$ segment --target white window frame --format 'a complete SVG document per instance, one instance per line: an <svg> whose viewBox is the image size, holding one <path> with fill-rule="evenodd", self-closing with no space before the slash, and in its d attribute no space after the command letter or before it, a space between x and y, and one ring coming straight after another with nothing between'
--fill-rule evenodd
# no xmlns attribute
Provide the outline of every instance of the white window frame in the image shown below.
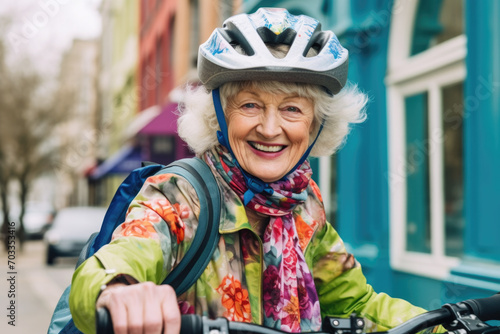
<svg viewBox="0 0 500 334"><path fill-rule="evenodd" d="M320 189L326 213L330 211L331 201L331 195L332 186L331 188L332 179L330 171L331 171L331 168L337 168L336 166L332 166L331 162L332 156L323 156L319 158L319 183L318 185Z"/></svg>
<svg viewBox="0 0 500 334"><path fill-rule="evenodd" d="M465 58L466 54L466 37L461 35L442 43L414 56L410 56L414 23L418 7L418 0L400 0L395 3L393 11L389 39L388 71L385 80L387 87L388 119L388 144L389 166L388 172L390 213L390 261L392 269L437 279L444 279L449 275L450 269L458 264L459 259L445 255L444 190L442 132L442 87L464 81L466 76ZM431 253L423 253L407 251L406 182L405 98L416 94L428 92L429 152L429 177L431 233Z"/></svg>

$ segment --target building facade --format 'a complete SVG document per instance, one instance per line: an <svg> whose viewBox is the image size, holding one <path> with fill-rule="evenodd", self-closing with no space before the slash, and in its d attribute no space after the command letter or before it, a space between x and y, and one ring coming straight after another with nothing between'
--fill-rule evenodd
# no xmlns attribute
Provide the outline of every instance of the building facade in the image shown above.
<svg viewBox="0 0 500 334"><path fill-rule="evenodd" d="M370 96L367 121L353 129L344 147L332 158L320 158L317 174L331 219L351 251L356 255L368 280L377 291L383 291L428 309L434 309L445 303L478 297L485 297L500 291L500 249L496 244L500 230L497 208L500 200L500 138L500 69L496 60L500 55L500 25L496 19L500 13L500 3L493 0L480 1L468 0L340 1L308 1L307 6L301 1L244 1L244 11L251 12L262 6L285 7L295 14L304 14L319 18L325 28L333 30L350 53L349 79Z"/></svg>
<svg viewBox="0 0 500 334"><path fill-rule="evenodd" d="M89 187L86 177L86 173L93 165L97 155L95 142L98 114L98 63L99 45L97 40L87 40L75 39L69 49L63 56L60 68L59 81L59 93L63 106L66 110L68 118L53 130L55 135L59 138L63 147L61 153L60 162L55 175L57 182L52 181L56 186L54 203L58 208L70 205L88 205ZM42 184L47 190L52 187Z"/></svg>
<svg viewBox="0 0 500 334"><path fill-rule="evenodd" d="M240 2L232 0L210 0L206 1L184 0L170 1L150 0L138 1L104 0L101 9L103 20L100 86L101 90L100 149L100 159L89 175L89 182L94 190L91 194L93 204L108 205L117 187L133 169L140 167L142 161L151 161L164 164L193 155L177 134L177 103L175 91L187 85L197 84L196 65L198 47L222 21L240 8Z"/></svg>
<svg viewBox="0 0 500 334"><path fill-rule="evenodd" d="M134 158L135 148L133 129L130 129L130 125L137 114L138 104L136 71L138 59L137 55L138 39L138 5L136 1L111 0L104 0L101 4L102 31L100 42L99 67L99 105L98 130L95 136L98 155L94 168L88 174L88 180L90 187L89 202L94 205L108 205L115 191L123 179L125 174L138 166Z"/></svg>
<svg viewBox="0 0 500 334"><path fill-rule="evenodd" d="M177 134L177 101L172 91L197 82L196 67L198 48L201 43L207 39L215 27L219 26L225 17L232 15L236 6L236 1L220 0L196 1L189 0L167 1L148 0L141 2L139 25L139 63L138 67L140 106L140 113L153 109L159 110L159 114L138 132L138 138L144 151L148 152L149 160L165 164L192 155L187 146Z"/></svg>
<svg viewBox="0 0 500 334"><path fill-rule="evenodd" d="M139 17L139 61L137 71L139 80L140 114L153 109L158 111L156 117L140 130L138 134L142 150L149 152L149 160L165 164L190 155L183 142L176 134L176 122L177 118L175 112L177 104L169 99L169 94L175 84L176 71L183 70L186 64L182 64L176 69L174 65L174 51L178 43L175 37L175 24L184 21L177 17L177 13L182 14L183 1L163 1L149 0L140 2Z"/></svg>

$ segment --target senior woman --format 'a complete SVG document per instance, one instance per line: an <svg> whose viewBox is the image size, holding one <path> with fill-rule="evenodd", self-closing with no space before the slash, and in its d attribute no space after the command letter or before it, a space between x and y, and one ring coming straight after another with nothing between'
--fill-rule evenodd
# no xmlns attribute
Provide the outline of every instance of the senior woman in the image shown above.
<svg viewBox="0 0 500 334"><path fill-rule="evenodd" d="M230 17L200 48L198 70L203 85L187 92L178 125L179 134L196 154L208 164L216 178L224 199L221 211L220 240L208 266L194 286L178 297L168 285L158 285L183 257L196 231L199 214L198 198L186 180L166 174L149 178L131 205L125 221L114 233L112 242L86 261L74 274L70 303L75 325L84 332L93 332L95 306L105 306L110 310L116 333L179 333L181 313L195 313L212 317L225 317L231 321L252 322L290 332L319 330L323 316L348 316L353 312L366 318L370 330L386 330L424 311L404 301L374 292L363 276L359 263L347 252L338 234L326 220L320 192L312 177L307 155L330 155L342 144L351 124L363 120L366 97L354 87L343 88L346 81L348 54L331 31L322 31L319 22L307 16L294 16L282 9L260 9L255 14Z"/></svg>

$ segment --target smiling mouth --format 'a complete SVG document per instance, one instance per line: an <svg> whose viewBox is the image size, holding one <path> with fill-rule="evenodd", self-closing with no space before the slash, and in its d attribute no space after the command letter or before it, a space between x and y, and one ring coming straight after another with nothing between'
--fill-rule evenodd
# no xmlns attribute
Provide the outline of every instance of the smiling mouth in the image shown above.
<svg viewBox="0 0 500 334"><path fill-rule="evenodd" d="M280 151L284 149L287 146L279 145L264 145L253 142L249 142L250 145L257 150L264 152L275 153Z"/></svg>

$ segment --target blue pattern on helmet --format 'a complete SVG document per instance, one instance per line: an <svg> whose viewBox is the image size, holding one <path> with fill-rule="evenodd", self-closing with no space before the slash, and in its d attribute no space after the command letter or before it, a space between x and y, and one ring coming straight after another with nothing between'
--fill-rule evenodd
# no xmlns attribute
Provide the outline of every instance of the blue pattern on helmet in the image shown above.
<svg viewBox="0 0 500 334"><path fill-rule="evenodd" d="M311 23L307 23L303 24L309 29L307 29L303 32L310 38L315 30L317 26L318 22L309 22Z"/></svg>
<svg viewBox="0 0 500 334"><path fill-rule="evenodd" d="M331 54L335 56L333 57L336 59L342 58L340 57L343 52L343 48L344 49L337 38L331 38L329 43L328 46L329 49Z"/></svg>
<svg viewBox="0 0 500 334"><path fill-rule="evenodd" d="M208 47L208 50L212 55L221 54L228 51L227 47L222 45L224 41L222 41L217 33L214 33L210 39Z"/></svg>
<svg viewBox="0 0 500 334"><path fill-rule="evenodd" d="M287 10L286 14L287 18L287 22L288 22L290 27L295 30L297 30L297 26L300 20L299 21L299 16L297 16L291 15Z"/></svg>

